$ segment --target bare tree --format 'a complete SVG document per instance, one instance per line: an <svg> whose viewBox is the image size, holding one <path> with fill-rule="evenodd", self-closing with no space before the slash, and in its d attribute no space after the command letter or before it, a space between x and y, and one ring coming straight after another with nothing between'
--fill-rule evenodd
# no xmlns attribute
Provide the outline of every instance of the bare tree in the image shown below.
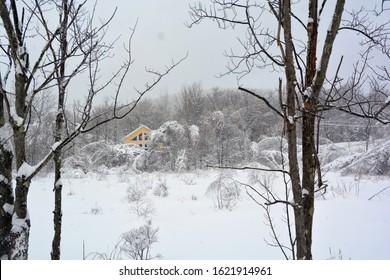
<svg viewBox="0 0 390 280"><path fill-rule="evenodd" d="M89 14L85 8L86 2L78 4L73 0L37 0L29 2L23 2L0 0L0 15L4 32L1 39L1 68L0 147L1 226L0 239L1 258L18 259L27 259L30 228L30 219L28 213L27 198L31 181L38 172L54 157L56 169L55 188L55 208L54 212L55 236L53 242L52 259L59 259L60 252L61 219L62 215L61 202L61 149L82 133L86 133L107 122L127 116L135 107L144 95L148 92L181 61L172 63L161 72L154 70L146 70L154 77L152 81L146 84L144 89L138 91L138 98L123 105L119 105L119 97L132 62L131 49L131 42L135 29L131 30L129 41L125 48L128 58L104 82L100 76L102 61L111 58L110 52L114 43L105 43L105 37L108 26L116 11L104 22L97 26L94 25L94 8ZM26 152L29 148L26 144L26 139L33 101L45 90L53 90L58 89L58 99L53 143L42 159L33 166L27 163ZM72 128L66 126L67 122L64 105L65 95L73 78L86 72L89 83L86 98L80 112L79 123ZM109 90L113 93L113 102L103 120L95 123L91 114L95 97L100 93ZM34 45L41 41L40 52L36 55L30 54L27 47L34 41ZM13 164L16 169L15 198L13 195L11 182ZM59 18L54 26L47 18L52 13Z"/></svg>
<svg viewBox="0 0 390 280"><path fill-rule="evenodd" d="M62 0L60 11L60 20L61 30L59 36L59 51L58 58L56 52L52 49L53 60L58 62L58 66L54 74L58 89L58 94L57 111L54 132L54 142L60 142L62 139L62 133L64 122L65 96L67 87L65 70L68 50L68 26L71 15L69 10L73 8L73 1ZM62 149L60 148L55 151L53 156L54 164L54 180L55 204L53 221L54 225L54 235L52 243L51 259L56 260L60 259L61 229L62 231L62 189L61 172L62 162L61 157L62 153ZM48 28L45 26L46 31L49 32ZM40 14L43 14L40 9ZM41 19L44 23L44 18Z"/></svg>
<svg viewBox="0 0 390 280"><path fill-rule="evenodd" d="M366 95L358 95L353 92L367 80L362 77L369 65L367 53L374 49L381 53L388 54L387 41L389 24L387 20L379 24L375 24L377 12L361 9L356 12L345 12L345 0L337 0L334 7L329 7L328 1L309 0L307 8L307 19L298 13L303 3L286 0L210 0L210 6L201 3L193 5L190 10L191 21L187 26L192 27L207 19L214 21L220 28L227 29L231 27L244 29L246 35L238 40L242 48L243 52L231 51L225 53L229 60L227 74L236 74L242 77L254 70L264 68L284 73L284 78L279 80L279 106L272 105L267 98L240 85L239 89L256 97L267 105L284 122L284 133L288 143L288 174L294 203L283 201L275 201L293 207L295 235L293 243L296 251L293 255L298 259L312 259L312 235L314 211L314 195L317 190L324 187L318 158L319 138L318 132L323 111L333 109L342 110L360 117L372 118L387 124L390 119L388 111L389 99L385 103L386 94L374 102L366 99ZM353 75L348 80L346 90L341 92L342 81L339 71L343 59L338 62L334 80L329 78L328 71L337 35L343 30L357 32L363 36L361 56L365 68L356 67ZM301 132L302 146L302 161L298 160L298 144L299 132ZM320 17L322 23L328 21L329 27L323 34L319 32ZM386 10L382 4L379 12L384 14ZM382 74L386 76L386 68L379 68ZM330 10L331 17L326 19L326 11ZM352 98L347 98L348 93Z"/></svg>

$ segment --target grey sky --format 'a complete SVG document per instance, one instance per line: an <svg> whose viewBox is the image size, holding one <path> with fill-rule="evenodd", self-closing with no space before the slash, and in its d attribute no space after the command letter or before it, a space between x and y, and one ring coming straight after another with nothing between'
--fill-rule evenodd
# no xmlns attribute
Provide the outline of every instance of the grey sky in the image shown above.
<svg viewBox="0 0 390 280"><path fill-rule="evenodd" d="M210 89L214 87L227 88L237 88L237 76L231 75L221 78L214 77L226 70L227 58L223 56L224 51L232 48L237 49L238 45L236 38L243 36L243 30L239 28L226 30L220 30L215 23L205 21L191 29L187 28L184 23L190 20L188 15L189 5L199 1L187 0L98 0L97 12L100 18L107 18L117 5L118 9L116 16L110 26L109 33L113 38L121 34L121 40L125 40L130 33L128 28L133 26L138 18L138 24L133 43L133 54L135 61L125 88L123 99L127 99L134 94L133 87L141 88L151 77L145 75L144 67L156 69L164 69L165 65L169 65L172 60L176 61L188 54L188 58L168 76L162 82L149 96L153 97L164 93L175 94L185 85L189 85L195 82L201 82L204 89ZM354 35L343 34L337 39L332 68L335 68L342 53L345 57L342 70L349 72L356 57L353 51L358 44L358 38ZM257 71L239 82L248 88L276 89L278 77L283 77L282 73L272 73L267 69ZM115 59L109 64L108 68L112 67L115 63L119 65L124 55L120 43L115 51ZM367 5L367 1L359 0L347 1L347 7ZM325 14L321 19L320 26L327 29L330 21L330 17ZM301 1L302 7L297 13L302 13L303 18L306 18L307 8L307 1ZM335 0L328 0L327 5L327 11L329 15L334 7ZM208 0L204 0L200 2L210 3ZM380 1L371 1L370 6L374 3ZM330 68L330 74L335 73Z"/></svg>
<svg viewBox="0 0 390 280"><path fill-rule="evenodd" d="M242 31L238 28L234 30L221 30L212 22L205 22L190 29L184 25L190 20L188 13L190 5L197 1L191 0L117 0L113 1L99 0L97 11L100 17L106 18L116 5L118 9L116 16L110 26L110 34L113 38L121 34L123 40L127 38L130 32L128 28L133 26L138 18L138 24L132 47L135 61L127 83L128 95L134 93L133 86L141 88L147 80L152 77L145 75L144 67L149 67L155 69L162 69L173 61L177 61L188 53L187 59L165 78L150 96L154 97L164 93L174 94L179 92L183 86L197 82L201 82L204 89L210 89L214 87L227 88L237 88L237 77L233 75L218 78L219 74L226 71L227 58L223 55L224 51L238 46L236 38L242 35ZM268 88L274 88L278 78L264 69L261 74L255 73L243 81L247 87ZM114 60L118 65L124 54L119 43L115 53L116 57ZM201 1L208 4L207 0Z"/></svg>
<svg viewBox="0 0 390 280"><path fill-rule="evenodd" d="M191 0L148 0L144 1L134 0L118 0L114 1L98 0L98 13L101 18L108 18L108 12L114 10L114 5L119 8L113 21L110 25L110 37L121 35L121 40L126 40L130 34L129 27L133 27L138 18L138 23L132 45L135 62L130 73L127 85L129 93L133 92L133 87L142 88L146 81L150 80L152 76L145 75L145 67L162 70L173 61L177 61L182 58L188 53L187 59L165 78L149 97L164 93L175 94L185 85L189 85L195 82L201 82L204 88L208 89L213 87L236 88L237 84L235 77L231 76L222 78L215 78L219 73L225 71L226 59L223 55L224 50L234 46L237 34L220 30L213 24L202 24L191 29L185 26L185 22L189 20L188 11ZM120 43L117 45L114 62L119 65L125 54ZM105 2L110 3L108 6Z"/></svg>

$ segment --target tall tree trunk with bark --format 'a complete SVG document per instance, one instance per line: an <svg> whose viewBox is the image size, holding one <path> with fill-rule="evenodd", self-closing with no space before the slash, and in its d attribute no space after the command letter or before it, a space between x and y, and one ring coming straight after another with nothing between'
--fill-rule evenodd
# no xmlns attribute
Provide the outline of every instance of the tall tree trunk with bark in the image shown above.
<svg viewBox="0 0 390 280"><path fill-rule="evenodd" d="M12 219L11 240L11 259L28 259L28 242L31 224L27 206L27 200L30 184L29 176L30 169L26 162L26 132L24 120L27 113L26 110L26 99L27 95L25 89L27 81L26 74L28 62L24 65L21 65L22 70L19 74L16 70L15 77L15 96L16 100L15 105L15 111L16 115L13 116L12 125L13 131L15 160L17 173L16 177L15 198L14 210ZM19 63L22 58L19 53L15 60L15 63Z"/></svg>
<svg viewBox="0 0 390 280"><path fill-rule="evenodd" d="M12 219L11 240L11 259L28 259L28 242L30 230L30 219L27 206L27 200L30 184L29 176L30 168L26 162L26 151L25 147L26 143L26 131L24 121L26 114L26 95L25 88L27 80L26 79L25 73L16 73L15 82L15 94L16 98L15 107L16 114L12 123L14 143L14 150L16 167L17 173L16 177L15 198L14 210Z"/></svg>
<svg viewBox="0 0 390 280"><path fill-rule="evenodd" d="M294 202L294 210L297 258L309 260L313 258L312 253L312 240L314 209L314 197L316 176L322 176L316 171L320 169L317 153L316 138L316 122L318 113L319 97L325 78L333 45L341 20L345 0L338 0L336 6L333 16L331 26L328 32L319 66L317 66L318 24L319 17L318 0L309 0L307 32L308 38L306 61L305 82L303 90L303 106L301 115L302 123L302 181L300 181L300 175L297 157L297 135L295 122L296 106L296 99L297 93L295 89L297 84L297 78L294 67L294 49L291 25L291 0L283 0L283 20L281 24L283 25L285 44L285 66L287 103L286 130L288 145L289 166ZM317 181L322 182L321 177Z"/></svg>
<svg viewBox="0 0 390 280"><path fill-rule="evenodd" d="M7 129L5 124L4 101L3 95L4 91L1 81L1 76L0 79L0 88L1 92L0 97L0 259L9 259L10 239L10 235L12 224L12 216L14 204L14 198L12 184L12 168L13 154Z"/></svg>
<svg viewBox="0 0 390 280"><path fill-rule="evenodd" d="M25 162L26 156L25 144L26 136L25 121L27 110L26 101L27 93L26 89L27 81L27 70L29 66L29 55L25 46L23 38L22 22L19 17L15 0L10 0L10 11L6 6L5 0L3 0L0 3L0 10L1 16L7 35L12 61L15 68L14 85L15 103L9 106L10 114L10 122L12 126L14 143L14 154L17 173L16 178L15 197L15 201L13 209L12 226L10 236L10 248L9 257L12 259L27 259L28 255L28 242L30 230L30 220L27 208L27 195L29 190L30 182L27 178L29 169ZM11 13L13 18L13 23L11 19Z"/></svg>
<svg viewBox="0 0 390 280"><path fill-rule="evenodd" d="M303 96L302 127L302 203L304 214L304 227L306 254L302 257L308 260L312 259L312 229L314 213L314 188L316 173L316 159L317 155L315 137L315 127L317 111L318 95L314 94L312 84L316 73L317 57L318 18L318 1L312 1L309 2L308 12L309 11L308 17L307 32L308 37L306 63L305 86Z"/></svg>
<svg viewBox="0 0 390 280"><path fill-rule="evenodd" d="M320 61L317 67L317 45L319 13L318 6L318 0L311 0L309 3L309 13L307 29L308 39L308 47L306 63L306 75L303 96L302 125L302 204L304 215L304 228L306 252L303 258L309 260L313 258L312 253L312 240L314 209L314 199L316 176L319 183L319 187L321 187L322 181L320 172L316 172L320 169L317 151L316 138L317 133L316 128L317 115L319 114L319 97L325 80L334 42L340 26L342 14L344 9L345 0L338 0L335 7L331 24L327 34Z"/></svg>
<svg viewBox="0 0 390 280"><path fill-rule="evenodd" d="M291 17L287 15L291 14L291 0L285 0L283 3L283 26L285 42L285 73L286 77L287 111L287 116L285 116L286 132L288 145L289 171L291 179L292 190L294 199L294 211L295 223L296 245L297 250L296 254L298 259L301 259L305 256L307 249L305 245L304 224L304 212L302 206L302 195L297 150L297 131L295 119L296 113L296 92L295 88L296 84L296 75L294 65L294 61L292 40Z"/></svg>
<svg viewBox="0 0 390 280"><path fill-rule="evenodd" d="M67 31L69 12L68 0L63 0L62 3L61 29L60 36L60 56L57 77L57 82L59 94L58 99L57 113L54 132L54 140L56 144L62 140L62 132L64 125L64 105L66 89L65 76L65 65L67 57ZM54 235L52 243L51 260L59 260L61 253L61 243L62 221L62 189L63 187L61 177L62 157L62 149L57 149L54 154L53 161L54 159L55 177L54 185L55 201L55 207L53 213L54 231Z"/></svg>

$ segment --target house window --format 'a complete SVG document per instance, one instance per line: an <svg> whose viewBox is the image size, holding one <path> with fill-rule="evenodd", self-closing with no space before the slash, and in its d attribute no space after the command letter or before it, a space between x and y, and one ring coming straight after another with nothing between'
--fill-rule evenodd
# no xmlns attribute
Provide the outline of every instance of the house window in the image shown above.
<svg viewBox="0 0 390 280"><path fill-rule="evenodd" d="M137 137L135 137L130 141L137 141Z"/></svg>
<svg viewBox="0 0 390 280"><path fill-rule="evenodd" d="M144 139L147 140L149 140L149 138L148 134L145 133L144 135Z"/></svg>
<svg viewBox="0 0 390 280"><path fill-rule="evenodd" d="M142 133L138 135L140 141L141 140L142 140Z"/></svg>

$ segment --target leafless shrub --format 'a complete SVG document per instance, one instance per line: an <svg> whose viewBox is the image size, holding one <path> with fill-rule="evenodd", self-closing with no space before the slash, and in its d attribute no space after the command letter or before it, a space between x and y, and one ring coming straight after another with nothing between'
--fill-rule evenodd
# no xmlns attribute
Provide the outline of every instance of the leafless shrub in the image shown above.
<svg viewBox="0 0 390 280"><path fill-rule="evenodd" d="M184 174L179 178L187 185L195 185L196 183L196 175L192 174Z"/></svg>
<svg viewBox="0 0 390 280"><path fill-rule="evenodd" d="M91 208L90 213L94 215L102 214L102 209L98 204L97 202L96 202L94 207Z"/></svg>
<svg viewBox="0 0 390 280"><path fill-rule="evenodd" d="M133 211L140 217L148 218L149 217L152 215L155 215L155 210L153 202L147 199L143 199L136 201L135 205L132 207L132 211Z"/></svg>
<svg viewBox="0 0 390 280"><path fill-rule="evenodd" d="M231 210L236 204L240 196L240 190L237 185L236 181L231 178L223 176L222 172L216 180L211 183L207 190L206 194L211 196L213 198L215 207L219 209L226 209Z"/></svg>
<svg viewBox="0 0 390 280"><path fill-rule="evenodd" d="M136 178L135 186L142 188L146 190L151 190L153 187L154 181L153 177L149 178L148 176L143 176L145 175Z"/></svg>
<svg viewBox="0 0 390 280"><path fill-rule="evenodd" d="M168 195L168 189L166 179L160 179L158 183L154 188L153 190L153 194L156 196L163 197L167 197Z"/></svg>
<svg viewBox="0 0 390 280"><path fill-rule="evenodd" d="M129 203L133 202L137 202L145 198L146 194L146 190L143 188L137 185L132 185L128 187L127 192L126 198Z"/></svg>
<svg viewBox="0 0 390 280"><path fill-rule="evenodd" d="M329 248L329 252L330 256L328 259L329 260L343 260L343 255L341 249L338 250L337 254L333 252L331 248Z"/></svg>
<svg viewBox="0 0 390 280"><path fill-rule="evenodd" d="M330 186L331 193L332 193L334 197L340 196L345 199L346 198L352 193L354 192L355 196L358 196L360 193L360 186L359 181L352 181L346 182L345 180L341 180L341 182L337 182L337 184L332 186Z"/></svg>
<svg viewBox="0 0 390 280"><path fill-rule="evenodd" d="M122 238L123 242L121 246L121 251L125 254L131 259L136 260L148 260L156 258L161 258L161 256L159 255L153 257L151 253L151 246L158 241L157 233L160 228L153 228L152 224L150 219L145 225L122 234L121 238Z"/></svg>
<svg viewBox="0 0 390 280"><path fill-rule="evenodd" d="M157 258L161 258L161 255L152 256L151 251L151 246L158 241L157 233L160 228L153 228L152 224L150 219L146 224L135 229L129 231L122 234L114 245L112 249L102 253L100 252L93 252L86 255L85 252L85 244L83 244L83 259L102 260L118 260L122 259L122 254L134 260L148 260Z"/></svg>
<svg viewBox="0 0 390 280"><path fill-rule="evenodd" d="M93 260L120 260L121 258L121 245L123 241L121 236L114 245L114 246L111 250L109 249L108 248L107 252L100 253L102 252L93 252L86 255L85 252L85 242L83 242L83 260L89 259L89 258Z"/></svg>

